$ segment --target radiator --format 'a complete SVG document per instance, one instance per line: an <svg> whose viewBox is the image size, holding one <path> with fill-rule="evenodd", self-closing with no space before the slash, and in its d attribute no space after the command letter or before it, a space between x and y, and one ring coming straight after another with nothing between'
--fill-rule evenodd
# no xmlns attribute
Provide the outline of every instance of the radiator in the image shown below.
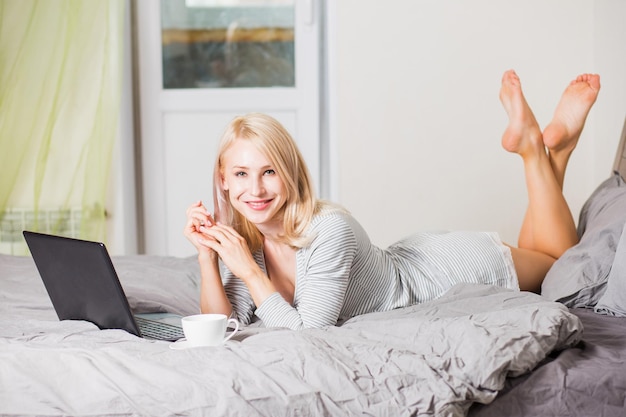
<svg viewBox="0 0 626 417"><path fill-rule="evenodd" d="M22 230L29 230L77 238L79 233L82 215L82 208L60 209L40 209L36 211L29 209L11 208L4 211L0 216L0 253L16 255L24 255L28 254L28 250L22 234Z"/></svg>

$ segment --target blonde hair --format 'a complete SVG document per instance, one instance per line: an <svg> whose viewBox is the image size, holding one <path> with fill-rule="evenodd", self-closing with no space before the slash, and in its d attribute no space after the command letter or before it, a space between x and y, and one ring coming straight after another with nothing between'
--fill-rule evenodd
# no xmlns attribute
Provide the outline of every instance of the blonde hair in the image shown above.
<svg viewBox="0 0 626 417"><path fill-rule="evenodd" d="M229 200L228 193L222 186L223 164L223 155L237 139L249 141L268 158L285 187L286 193L286 201L282 211L284 235L280 239L294 248L300 248L307 245L311 239L305 233L320 205L315 198L312 179L302 156L293 139L286 129L275 119L267 115L259 113L252 113L234 118L227 127L221 138L214 169L213 187L214 207L216 220L231 226L245 238L251 251L255 251L263 247L263 236L254 224L250 222L240 213L234 209Z"/></svg>

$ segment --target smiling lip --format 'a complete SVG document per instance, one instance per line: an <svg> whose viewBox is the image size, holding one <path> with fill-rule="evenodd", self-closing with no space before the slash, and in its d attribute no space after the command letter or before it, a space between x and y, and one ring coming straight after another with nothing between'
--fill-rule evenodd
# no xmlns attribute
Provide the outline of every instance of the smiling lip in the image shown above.
<svg viewBox="0 0 626 417"><path fill-rule="evenodd" d="M251 208L254 210L263 210L269 206L272 201L271 198L270 200L256 201L248 201L246 204Z"/></svg>

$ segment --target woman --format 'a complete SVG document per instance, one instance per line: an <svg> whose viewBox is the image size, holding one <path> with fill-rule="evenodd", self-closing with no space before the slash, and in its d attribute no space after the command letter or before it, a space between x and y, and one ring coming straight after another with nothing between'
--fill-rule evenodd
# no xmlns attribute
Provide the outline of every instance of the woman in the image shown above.
<svg viewBox="0 0 626 417"><path fill-rule="evenodd" d="M331 325L360 314L403 307L437 298L454 285L461 282L481 283L537 292L549 268L564 252L578 241L573 217L562 193L563 181L568 159L575 147L588 113L596 99L600 86L598 74L583 74L576 78L566 89L550 123L542 133L523 95L518 76L511 70L503 75L500 98L509 117L509 124L501 140L504 148L521 156L524 164L529 201L517 248L503 244L496 233L464 232L416 234L383 250L371 244L366 232L346 210L315 198L310 176L303 159L292 138L276 120L261 114L251 114L233 119L222 137L214 172L214 216L199 202L189 207L184 234L197 249L201 272L201 311L231 315L246 325L259 317L267 327L307 328Z"/></svg>

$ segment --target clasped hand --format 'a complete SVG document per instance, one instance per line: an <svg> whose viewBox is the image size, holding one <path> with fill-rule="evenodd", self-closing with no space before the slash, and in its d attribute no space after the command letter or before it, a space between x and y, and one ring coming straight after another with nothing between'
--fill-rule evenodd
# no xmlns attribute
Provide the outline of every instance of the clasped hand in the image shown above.
<svg viewBox="0 0 626 417"><path fill-rule="evenodd" d="M231 227L215 221L212 215L206 209L200 200L190 206L187 210L187 222L183 233L202 255L203 251L211 255L211 259L216 260L215 253L219 257L234 275L244 280L259 270L245 240L236 230Z"/></svg>

